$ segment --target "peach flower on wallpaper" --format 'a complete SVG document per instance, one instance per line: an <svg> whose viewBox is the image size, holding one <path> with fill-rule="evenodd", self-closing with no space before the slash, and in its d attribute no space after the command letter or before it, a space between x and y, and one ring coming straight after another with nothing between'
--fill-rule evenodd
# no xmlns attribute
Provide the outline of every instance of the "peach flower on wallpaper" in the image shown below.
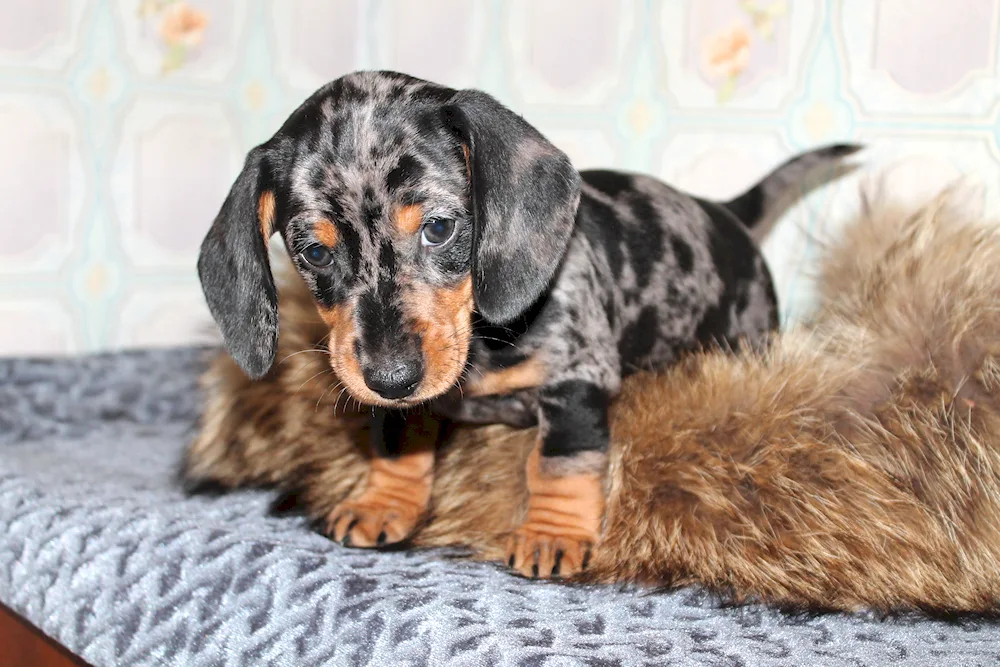
<svg viewBox="0 0 1000 667"><path fill-rule="evenodd" d="M749 65L755 30L759 37L768 40L773 39L775 19L787 13L788 8L785 0L779 0L766 7L758 6L754 0L742 0L738 5L751 21L752 31L741 19L707 36L703 41L701 51L703 68L711 79L720 81L717 91L717 100L721 105L733 97L739 78Z"/></svg>
<svg viewBox="0 0 1000 667"><path fill-rule="evenodd" d="M749 61L750 53L751 36L747 28L738 23L713 34L704 41L702 51L705 67L708 73L714 77L732 79L739 76L743 71Z"/></svg>
<svg viewBox="0 0 1000 667"><path fill-rule="evenodd" d="M168 73L182 67L189 54L190 50L200 45L209 23L209 17L206 12L182 0L141 0L139 12L142 17L158 16L159 21L158 33L166 49L162 71Z"/></svg>

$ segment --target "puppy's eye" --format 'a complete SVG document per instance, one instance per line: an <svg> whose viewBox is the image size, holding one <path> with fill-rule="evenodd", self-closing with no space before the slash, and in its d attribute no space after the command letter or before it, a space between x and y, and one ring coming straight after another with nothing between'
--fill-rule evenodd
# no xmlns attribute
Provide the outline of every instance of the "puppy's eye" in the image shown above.
<svg viewBox="0 0 1000 667"><path fill-rule="evenodd" d="M333 259L330 251L323 245L315 244L308 247L301 253L301 257L308 263L315 267L322 268L330 265Z"/></svg>
<svg viewBox="0 0 1000 667"><path fill-rule="evenodd" d="M456 225L454 220L449 218L434 218L423 224L421 231L421 244L426 247L440 246L450 240L454 234Z"/></svg>

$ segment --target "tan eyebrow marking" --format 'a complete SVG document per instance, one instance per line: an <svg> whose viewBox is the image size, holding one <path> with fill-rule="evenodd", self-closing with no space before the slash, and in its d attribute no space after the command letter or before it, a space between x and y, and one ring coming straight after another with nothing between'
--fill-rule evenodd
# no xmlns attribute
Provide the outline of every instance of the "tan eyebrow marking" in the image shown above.
<svg viewBox="0 0 1000 667"><path fill-rule="evenodd" d="M335 246L339 238L339 233L334 225L331 221L324 219L320 219L313 224L313 233L318 241L329 248Z"/></svg>
<svg viewBox="0 0 1000 667"><path fill-rule="evenodd" d="M411 204L399 208L396 213L395 220L395 225L401 232L411 235L416 233L420 228L423 218L423 212L421 204Z"/></svg>

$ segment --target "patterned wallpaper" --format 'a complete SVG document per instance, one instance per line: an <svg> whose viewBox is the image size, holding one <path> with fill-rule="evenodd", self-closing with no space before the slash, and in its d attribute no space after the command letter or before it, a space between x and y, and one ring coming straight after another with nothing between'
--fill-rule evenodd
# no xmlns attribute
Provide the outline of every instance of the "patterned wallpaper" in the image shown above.
<svg viewBox="0 0 1000 667"><path fill-rule="evenodd" d="M733 195L795 150L846 138L872 143L870 163L890 167L892 188L918 198L963 172L989 187L969 191L970 202L996 212L1000 171L997 42L1000 0L644 0L0 0L0 202L0 354L70 352L211 340L213 333L193 270L197 247L249 148L268 137L304 96L329 79L358 68L393 68L448 84L484 88L527 117L583 167L609 166L649 172L702 195ZM855 205L856 189L849 180L816 192L786 216L766 244L788 320L794 320L808 306L808 279L815 237Z"/></svg>

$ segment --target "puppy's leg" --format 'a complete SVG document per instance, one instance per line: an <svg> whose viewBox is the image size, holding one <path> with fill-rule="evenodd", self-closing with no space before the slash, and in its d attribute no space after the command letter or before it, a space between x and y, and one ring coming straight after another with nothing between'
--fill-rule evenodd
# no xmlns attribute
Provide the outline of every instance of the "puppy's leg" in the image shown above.
<svg viewBox="0 0 1000 667"><path fill-rule="evenodd" d="M410 536L426 513L431 495L434 466L434 454L438 433L437 422L421 411L405 413L377 409L371 425L372 455L366 483L358 493L339 504L330 514L327 524L327 534L345 546L364 547L378 547L399 542Z"/></svg>
<svg viewBox="0 0 1000 667"><path fill-rule="evenodd" d="M577 380L570 380L542 388L540 396L540 440L527 460L526 478L529 497L525 517L508 542L508 565L525 576L542 577L575 575L585 567L590 551L599 538L605 498L603 480L609 436L608 413L611 392L593 383Z"/></svg>

